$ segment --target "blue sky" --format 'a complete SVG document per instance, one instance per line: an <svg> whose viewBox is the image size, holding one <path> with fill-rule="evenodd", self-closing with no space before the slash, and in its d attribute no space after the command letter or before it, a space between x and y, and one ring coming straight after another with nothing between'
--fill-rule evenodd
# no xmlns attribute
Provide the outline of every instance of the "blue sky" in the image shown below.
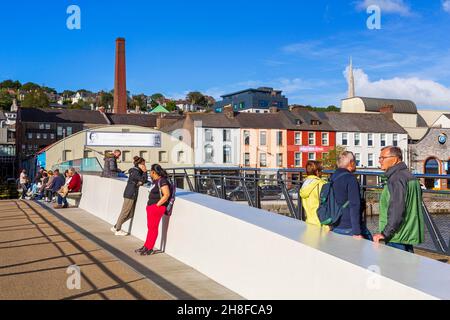
<svg viewBox="0 0 450 320"><path fill-rule="evenodd" d="M422 108L450 108L450 0L424 0L286 1L249 0L245 1L163 1L143 0L129 1L59 0L55 1L40 1L4 2L0 11L0 23L3 31L0 46L0 80L12 78L23 82L32 81L62 90L69 89L109 90L113 88L115 38L121 36L127 39L127 74L128 88L133 94L163 92L167 97L182 98L188 91L197 90L218 97L222 94L250 87L269 86L284 90L290 102L323 106L340 103L340 99L346 97L347 86L345 72L350 55L354 61L357 95L368 96L412 99ZM376 3L381 9L381 30L369 30L366 26L367 14L366 7ZM66 28L67 7L74 4L81 8L81 30L70 30Z"/></svg>

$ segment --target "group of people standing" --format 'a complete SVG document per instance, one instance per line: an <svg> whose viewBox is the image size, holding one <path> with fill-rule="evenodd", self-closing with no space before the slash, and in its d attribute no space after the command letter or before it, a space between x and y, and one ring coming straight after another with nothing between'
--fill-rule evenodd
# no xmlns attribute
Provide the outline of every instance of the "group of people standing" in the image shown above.
<svg viewBox="0 0 450 320"><path fill-rule="evenodd" d="M382 149L379 161L381 168L385 173L385 185L380 197L379 214L379 233L372 236L367 227L363 214L364 208L360 190L360 185L357 179L353 174L356 170L356 159L354 153L346 151L339 155L337 163L338 167L330 179L333 184L333 189L337 204L342 207L342 216L334 225L324 227L337 234L351 236L357 239L366 239L378 243L383 242L388 246L414 253L414 246L424 242L424 220L422 210L422 191L419 181L409 171L403 160L401 148L390 146ZM300 195L306 214L306 222L318 226L322 225L317 213L321 202L321 189L327 182L321 178L322 174L322 167L319 161L309 161L306 166L307 176L300 191Z"/></svg>
<svg viewBox="0 0 450 320"><path fill-rule="evenodd" d="M116 223L110 230L117 236L127 236L128 232L122 230L122 226L128 221L133 218L137 199L140 187L146 184L150 177L151 185L146 208L148 230L146 240L144 244L141 248L135 250L136 253L144 256L153 254L155 245L158 235L160 221L165 214L168 214L167 207L172 194L173 189L167 173L159 164L153 164L148 171L144 158L136 156L133 160L133 167L128 170L128 179L123 196L124 199L121 211ZM110 178L118 177L122 172L117 165L117 160L121 154L119 150L115 150L113 154L106 155L102 176Z"/></svg>

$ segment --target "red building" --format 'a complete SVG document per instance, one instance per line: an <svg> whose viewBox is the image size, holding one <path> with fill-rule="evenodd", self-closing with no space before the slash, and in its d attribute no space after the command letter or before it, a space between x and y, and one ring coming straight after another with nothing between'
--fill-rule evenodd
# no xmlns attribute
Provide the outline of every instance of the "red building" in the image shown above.
<svg viewBox="0 0 450 320"><path fill-rule="evenodd" d="M326 119L326 113L319 113L310 111L303 109L295 109L288 114L290 121L293 125L289 126L287 132L287 169L304 168L308 160L321 160L332 150L336 148L336 133ZM292 175L293 180L297 179L297 175Z"/></svg>

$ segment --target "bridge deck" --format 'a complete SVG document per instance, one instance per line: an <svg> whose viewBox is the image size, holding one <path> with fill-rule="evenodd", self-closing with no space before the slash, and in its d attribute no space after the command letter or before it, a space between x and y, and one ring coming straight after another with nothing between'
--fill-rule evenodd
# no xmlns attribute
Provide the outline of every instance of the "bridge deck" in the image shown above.
<svg viewBox="0 0 450 320"><path fill-rule="evenodd" d="M200 273L163 253L145 257L138 256L132 251L142 245L141 241L133 237L116 237L109 231L110 225L78 208L62 210L53 210L32 201L0 200L0 288L0 299L143 299L156 300L179 299L241 299L241 297L213 281ZM66 272L70 264L81 267L81 290L69 290L66 283L69 276Z"/></svg>

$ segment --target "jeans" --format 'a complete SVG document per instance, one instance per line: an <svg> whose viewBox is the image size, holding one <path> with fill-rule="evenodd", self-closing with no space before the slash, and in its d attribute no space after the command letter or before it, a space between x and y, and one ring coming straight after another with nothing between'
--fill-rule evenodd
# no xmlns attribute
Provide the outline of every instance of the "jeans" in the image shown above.
<svg viewBox="0 0 450 320"><path fill-rule="evenodd" d="M352 229L347 229L335 228L331 231L337 234L348 236L353 236L353 234ZM373 239L372 235L368 229L366 228L362 228L361 233L361 234L366 240L373 241Z"/></svg>
<svg viewBox="0 0 450 320"><path fill-rule="evenodd" d="M57 201L58 205L68 206L68 203L66 197L62 197L62 196L58 194L58 199Z"/></svg>
<svg viewBox="0 0 450 320"><path fill-rule="evenodd" d="M387 246L401 250L412 253L414 253L414 249L413 245L404 244L394 243L389 242L391 243L386 243Z"/></svg>

